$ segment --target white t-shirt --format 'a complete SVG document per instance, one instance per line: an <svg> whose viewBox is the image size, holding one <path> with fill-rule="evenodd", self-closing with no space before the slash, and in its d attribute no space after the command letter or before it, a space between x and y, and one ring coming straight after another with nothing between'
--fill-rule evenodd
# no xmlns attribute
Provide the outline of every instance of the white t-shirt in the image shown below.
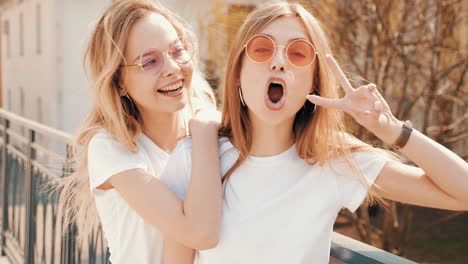
<svg viewBox="0 0 468 264"><path fill-rule="evenodd" d="M200 264L286 264L315 264L328 263L333 225L338 213L343 206L354 212L365 199L368 190L359 181L355 179L345 165L344 159L334 159L321 166L308 164L298 156L294 146L283 153L269 157L250 157L232 174L225 187L220 243L213 249L199 251L195 263ZM358 167L367 179L369 184L372 184L386 162L385 158L374 153L359 152L352 155ZM229 141L220 144L221 168L223 175L237 160L238 154Z"/></svg>
<svg viewBox="0 0 468 264"><path fill-rule="evenodd" d="M138 263L143 264L160 264L162 259L163 235L159 230L146 222L133 210L115 189L105 190L95 189L112 176L124 171L137 168L143 169L168 186L177 194L179 198L183 199L189 184L191 157L191 142L188 138L179 141L173 153L169 154L162 150L150 139L142 133L137 140L138 153L132 153L105 132L98 132L89 143L88 156L88 168L90 180L90 187L95 198L98 212L104 233L107 240L110 252L110 261L114 264Z"/></svg>

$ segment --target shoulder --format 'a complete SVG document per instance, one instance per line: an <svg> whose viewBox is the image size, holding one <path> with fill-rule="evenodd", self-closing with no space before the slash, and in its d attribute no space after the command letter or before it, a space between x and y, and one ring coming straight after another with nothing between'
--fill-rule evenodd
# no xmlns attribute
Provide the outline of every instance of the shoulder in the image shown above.
<svg viewBox="0 0 468 264"><path fill-rule="evenodd" d="M89 143L90 145L93 144L104 142L115 143L117 143L117 140L109 133L106 130L102 129L100 130L98 130L91 139Z"/></svg>
<svg viewBox="0 0 468 264"><path fill-rule="evenodd" d="M104 130L100 130L93 136L89 142L88 147L88 154L91 155L94 153L103 154L103 155L108 154L114 156L119 154L126 155L139 155L139 151L133 152L126 146L113 137L111 134Z"/></svg>
<svg viewBox="0 0 468 264"><path fill-rule="evenodd" d="M229 169L234 165L237 160L239 156L238 150L234 147L234 145L230 142L228 138L224 137L223 137L219 139L219 153L221 170L221 174L224 176Z"/></svg>
<svg viewBox="0 0 468 264"><path fill-rule="evenodd" d="M133 169L142 169L148 172L149 170L149 161L142 155L140 151L134 152L130 151L125 145L119 142L108 133L104 131L100 131L93 136L88 145L87 167L90 180L90 186L93 190L97 188L107 181L111 177L125 171Z"/></svg>
<svg viewBox="0 0 468 264"><path fill-rule="evenodd" d="M117 142L111 135L104 130L99 130L91 139L89 143L89 146L98 144L107 143Z"/></svg>
<svg viewBox="0 0 468 264"><path fill-rule="evenodd" d="M219 154L221 157L226 154L231 153L237 154L237 150L229 140L227 137L223 137L219 138Z"/></svg>
<svg viewBox="0 0 468 264"><path fill-rule="evenodd" d="M354 165L358 167L362 166L363 164L387 160L388 158L383 152L376 150L369 149L371 150L361 150L352 152L348 155L344 155L336 157L336 156L329 159L325 161L325 165L329 167L339 167L343 166L347 167L349 165Z"/></svg>
<svg viewBox="0 0 468 264"><path fill-rule="evenodd" d="M385 154L376 150L371 150L367 151L359 151L353 152L349 155L330 159L325 164L326 172L331 175L335 176L337 180L347 182L352 181L363 182L367 182L367 184L372 184L383 168L389 159Z"/></svg>

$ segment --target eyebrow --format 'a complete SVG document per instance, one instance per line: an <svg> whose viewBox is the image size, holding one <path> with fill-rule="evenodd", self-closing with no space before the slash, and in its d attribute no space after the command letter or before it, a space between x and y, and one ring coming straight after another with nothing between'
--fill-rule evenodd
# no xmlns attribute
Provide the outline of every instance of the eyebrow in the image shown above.
<svg viewBox="0 0 468 264"><path fill-rule="evenodd" d="M141 57L139 56L143 57L146 56L155 50L153 49L151 49L142 54L137 56L133 61L132 59L132 63L134 63ZM178 38L170 42L168 46L170 46L174 45L177 41L181 41L180 37L178 37Z"/></svg>
<svg viewBox="0 0 468 264"><path fill-rule="evenodd" d="M293 38L288 40L288 42L291 42L297 40L305 40L309 41L309 40L303 37L296 37L298 38ZM276 43L276 40L274 36L268 34L262 33L259 34L267 36L269 37L275 41Z"/></svg>

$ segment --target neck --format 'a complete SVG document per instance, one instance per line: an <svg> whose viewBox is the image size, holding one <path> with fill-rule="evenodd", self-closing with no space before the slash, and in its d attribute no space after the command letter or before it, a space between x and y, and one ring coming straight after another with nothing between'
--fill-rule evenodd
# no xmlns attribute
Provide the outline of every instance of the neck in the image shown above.
<svg viewBox="0 0 468 264"><path fill-rule="evenodd" d="M263 121L258 118L251 112L250 114L253 130L252 136L253 136L252 146L251 148L250 155L257 156L271 156L279 154L285 151L291 147L295 142L292 129L293 127L294 117L277 124L270 124Z"/></svg>
<svg viewBox="0 0 468 264"><path fill-rule="evenodd" d="M142 132L149 138L159 147L163 150L168 153L172 152L175 147L177 143L177 139L183 135L185 131L181 131L186 127L183 123L182 113L181 111L177 112L166 113L162 112L156 112L141 112L142 124Z"/></svg>

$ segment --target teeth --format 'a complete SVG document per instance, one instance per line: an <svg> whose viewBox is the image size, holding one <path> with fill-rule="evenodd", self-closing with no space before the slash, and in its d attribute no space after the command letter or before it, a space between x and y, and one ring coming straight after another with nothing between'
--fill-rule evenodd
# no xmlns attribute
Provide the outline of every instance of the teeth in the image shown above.
<svg viewBox="0 0 468 264"><path fill-rule="evenodd" d="M182 80L170 86L168 86L164 88L158 90L158 91L169 92L174 91L178 89L182 86Z"/></svg>
<svg viewBox="0 0 468 264"><path fill-rule="evenodd" d="M273 81L270 83L276 84L283 85L281 82L277 81Z"/></svg>

